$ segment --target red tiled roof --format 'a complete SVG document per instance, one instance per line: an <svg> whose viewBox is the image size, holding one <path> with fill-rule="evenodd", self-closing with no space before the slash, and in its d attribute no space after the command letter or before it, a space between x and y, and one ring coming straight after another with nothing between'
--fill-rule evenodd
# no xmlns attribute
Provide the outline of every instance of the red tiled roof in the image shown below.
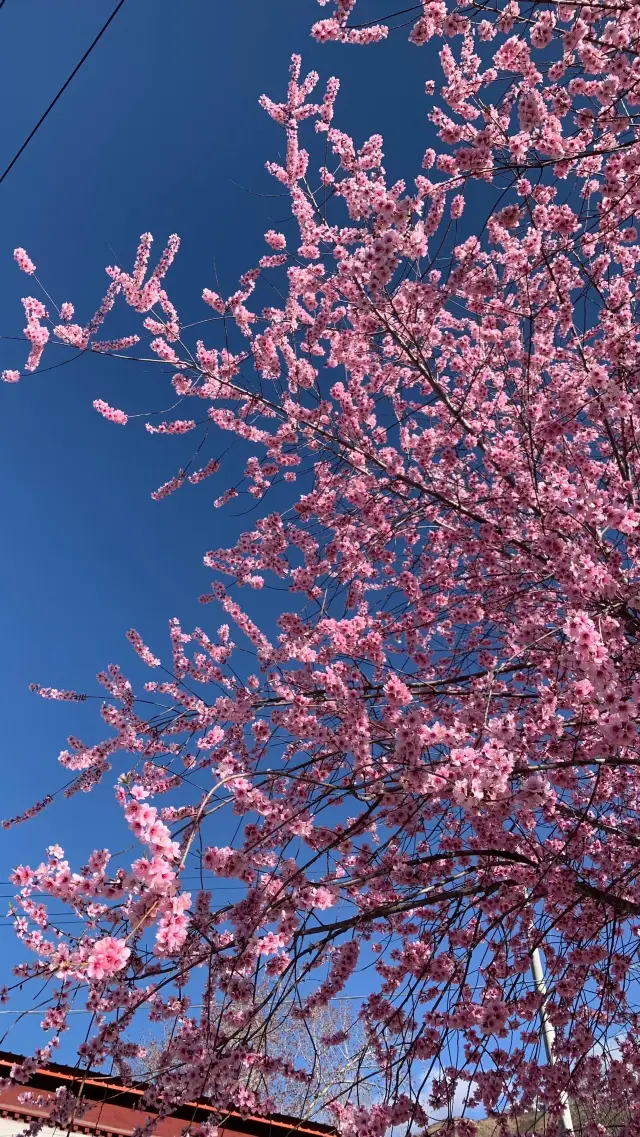
<svg viewBox="0 0 640 1137"><path fill-rule="evenodd" d="M71 1067L52 1063L37 1069L28 1085L14 1085L0 1092L0 1116L20 1118L27 1122L35 1117L48 1116L57 1088L63 1086L92 1105L71 1127L73 1132L99 1135L103 1137L130 1137L134 1130L155 1115L140 1108L144 1089L140 1086L127 1086L118 1079L95 1072L82 1073ZM205 1102L195 1102L177 1110L173 1116L159 1121L154 1131L160 1137L177 1137L189 1126L197 1127L206 1121L219 1125L222 1137L233 1134L245 1137L295 1137L329 1137L336 1132L331 1126L276 1114L265 1117L244 1117L232 1110L223 1115ZM6 1052L0 1052L0 1077L8 1077L11 1067L24 1059ZM24 1104L18 1099L27 1091L37 1094L37 1104Z"/></svg>

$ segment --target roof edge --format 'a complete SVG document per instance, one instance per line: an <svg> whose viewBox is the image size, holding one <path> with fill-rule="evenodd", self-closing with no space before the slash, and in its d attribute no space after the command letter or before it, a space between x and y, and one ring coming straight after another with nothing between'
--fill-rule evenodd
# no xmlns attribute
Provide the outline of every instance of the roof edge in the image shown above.
<svg viewBox="0 0 640 1137"><path fill-rule="evenodd" d="M31 1090L52 1090L61 1084L68 1084L69 1089L86 1099L104 1104L112 1104L140 1111L146 1086L143 1082L128 1085L119 1078L89 1070L85 1071L59 1063L52 1062L44 1066L38 1066L29 1083L21 1087L25 1093ZM192 1124L213 1121L228 1130L241 1132L252 1137L284 1137L288 1134L300 1134L309 1137L334 1137L336 1130L333 1126L320 1122L312 1122L281 1114L271 1114L265 1117L250 1115L244 1116L238 1111L231 1110L225 1113L201 1099L179 1107L171 1116ZM8 1077L11 1066L24 1062L24 1056L0 1050L0 1076ZM153 1114L152 1109L144 1112ZM30 1109L25 1105L25 1113Z"/></svg>

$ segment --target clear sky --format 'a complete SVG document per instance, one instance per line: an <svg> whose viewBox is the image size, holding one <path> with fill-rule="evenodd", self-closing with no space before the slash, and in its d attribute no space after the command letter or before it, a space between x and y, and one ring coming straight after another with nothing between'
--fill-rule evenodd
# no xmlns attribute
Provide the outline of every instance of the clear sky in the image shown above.
<svg viewBox="0 0 640 1137"><path fill-rule="evenodd" d="M317 47L307 29L323 13L313 0L129 0L0 190L0 335L22 335L21 296L33 289L11 260L14 246L23 245L37 264L38 275L56 301L72 300L82 321L90 316L103 292L105 264L132 265L139 233L150 229L158 243L177 230L184 244L167 286L185 321L210 315L200 299L202 287L215 287L214 260L223 293L233 291L237 277L266 251L261 234L288 216L285 198L258 196L282 190L264 171L264 163L282 153L283 133L257 106L258 95L284 96L291 51L302 51L304 65L341 78L336 124L362 142L374 130L384 134L387 169L393 177L418 173L423 152L433 141L423 89L435 66L435 51L411 47L404 27L386 44L365 48ZM248 523L237 515L246 505L213 511L212 501L229 483L209 481L155 504L149 493L178 470L186 440L148 437L139 422L124 429L104 422L91 407L96 397L132 412L167 406L168 379L141 365L87 357L0 389L0 516L3 536L0 575L2 817L14 814L67 780L56 759L70 732L92 742L103 736L96 706L47 703L28 693L29 682L99 692L94 675L111 661L138 675L124 632L134 625L157 652L167 649L167 620L177 614L187 630L197 622L215 629L220 621L213 605L204 610L196 601L211 579L201 560L205 549L223 545ZM115 5L115 0L8 0L0 10L0 169L4 168ZM50 841L62 844L77 867L92 848L108 845L115 771L102 793L58 805L27 825L0 835L0 882L17 861L38 862ZM8 921L0 919L0 975L22 956ZM1 340L0 369L24 364L26 345ZM34 1043L34 1020L3 1042L14 1050ZM362 15L385 15L385 3L362 0ZM62 361L66 354L51 346L43 367ZM275 611L278 594L260 600ZM138 331L132 312L125 327Z"/></svg>

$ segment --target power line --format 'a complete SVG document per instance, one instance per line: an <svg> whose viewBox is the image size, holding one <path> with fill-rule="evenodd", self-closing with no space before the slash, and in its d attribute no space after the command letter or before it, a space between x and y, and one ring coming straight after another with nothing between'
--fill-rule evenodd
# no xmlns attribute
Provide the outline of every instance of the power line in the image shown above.
<svg viewBox="0 0 640 1137"><path fill-rule="evenodd" d="M233 891L248 888L245 884L241 882L236 885L228 885L216 886L214 882L209 882L211 886L207 887L205 881L205 891L214 891L218 892ZM16 899L19 893L19 886L16 886L17 891L4 893L0 893L0 899ZM192 891L196 885L199 887L199 883L198 878L180 878L185 883L190 880L189 887ZM35 890L29 895L41 897L51 897L51 893L46 891L39 890ZM311 881L312 884L319 883L315 881Z"/></svg>
<svg viewBox="0 0 640 1137"><path fill-rule="evenodd" d="M43 1016L50 1007L46 1005L41 1008L37 1008L21 1009L17 1008L11 1009L0 1009L0 1015L39 1015ZM328 998L330 1003L340 1002L363 1001L364 995L353 995L351 996L335 996ZM95 1015L95 1010L88 1008L71 1008L66 1011L67 1015L86 1014ZM204 1009L205 1004L191 1004L188 1009L193 1010ZM289 1001L293 1002L294 1000L292 996Z"/></svg>
<svg viewBox="0 0 640 1137"><path fill-rule="evenodd" d="M0 185L7 176L67 88L95 47L123 5L126 0L120 0L78 63L45 111L0 177ZM6 1L0 0L0 9Z"/></svg>

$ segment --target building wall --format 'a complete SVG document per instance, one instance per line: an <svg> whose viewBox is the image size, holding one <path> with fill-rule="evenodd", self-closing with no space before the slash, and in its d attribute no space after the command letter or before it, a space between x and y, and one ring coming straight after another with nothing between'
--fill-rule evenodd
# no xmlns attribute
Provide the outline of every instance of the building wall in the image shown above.
<svg viewBox="0 0 640 1137"><path fill-rule="evenodd" d="M23 1119L22 1120L11 1118L0 1117L0 1137L16 1137L23 1132L27 1125L27 1121ZM60 1137L60 1132L50 1127L44 1127L40 1132L40 1137L54 1137L55 1134Z"/></svg>

